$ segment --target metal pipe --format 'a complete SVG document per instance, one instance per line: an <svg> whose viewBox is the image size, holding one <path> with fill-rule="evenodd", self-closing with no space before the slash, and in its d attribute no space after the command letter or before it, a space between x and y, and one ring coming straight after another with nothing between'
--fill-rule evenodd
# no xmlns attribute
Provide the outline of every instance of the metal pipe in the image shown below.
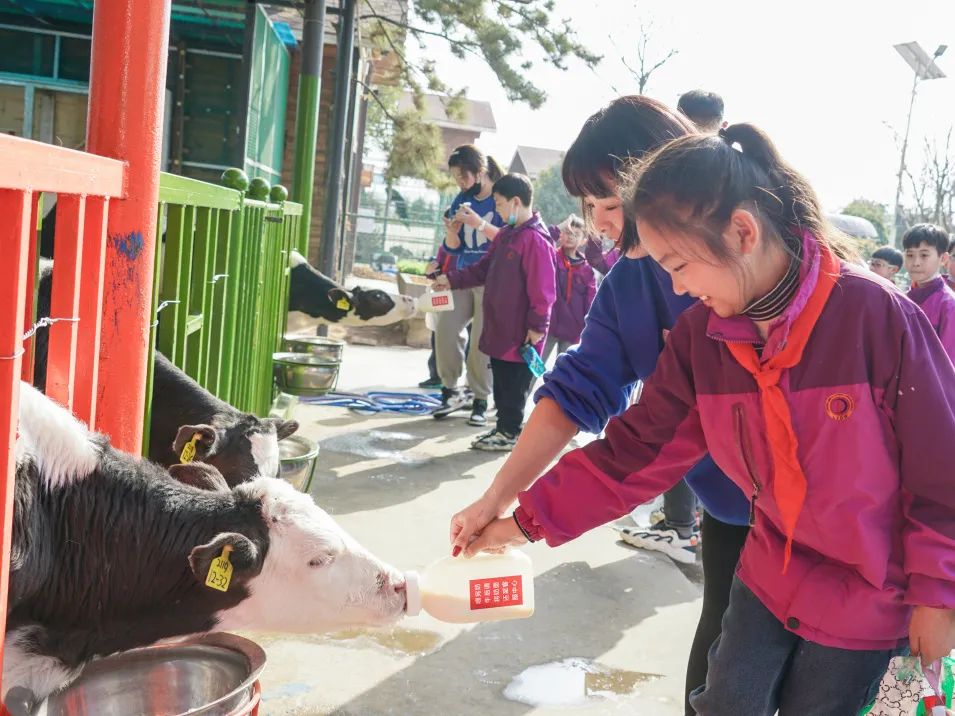
<svg viewBox="0 0 955 716"><path fill-rule="evenodd" d="M237 139L233 162L235 167L245 170L246 164L248 137L248 119L251 94L251 77L253 65L254 37L255 27L258 10L258 2L251 1L246 4L245 12L242 59L239 81L239 91L235 93L236 107L235 106Z"/></svg>
<svg viewBox="0 0 955 716"><path fill-rule="evenodd" d="M331 150L329 154L325 211L322 229L321 261L320 270L327 275L333 277L337 274L335 257L343 182L343 166L348 116L349 98L352 82L352 59L355 33L357 0L342 0L339 24L339 36L335 70L336 75L333 130L330 136Z"/></svg>
<svg viewBox="0 0 955 716"><path fill-rule="evenodd" d="M913 111L919 79L919 68L914 72L914 79L911 93L906 125L901 151L900 164L897 176L897 187L894 206L895 222L894 243L897 248L901 249L902 237L905 225L901 203L901 196L906 155Z"/></svg>
<svg viewBox="0 0 955 716"><path fill-rule="evenodd" d="M88 152L122 160L128 164L125 198L109 202L96 422L97 429L108 434L118 449L133 453L141 452L156 237L156 208L158 197L171 0L98 0L94 5L87 142Z"/></svg>
<svg viewBox="0 0 955 716"><path fill-rule="evenodd" d="M299 252L307 258L311 221L314 187L315 163L319 122L319 113L326 4L325 0L308 0L305 8L296 119L295 155L291 193L293 200L301 204L303 208L296 244Z"/></svg>

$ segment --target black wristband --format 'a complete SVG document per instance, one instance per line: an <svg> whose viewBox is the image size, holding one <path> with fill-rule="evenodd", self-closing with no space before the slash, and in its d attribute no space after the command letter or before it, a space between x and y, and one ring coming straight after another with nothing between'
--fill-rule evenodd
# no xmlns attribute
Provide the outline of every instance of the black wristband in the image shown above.
<svg viewBox="0 0 955 716"><path fill-rule="evenodd" d="M515 523L525 538L531 543L536 542L529 534L521 524L517 517L516 510L512 515L513 520L514 519Z"/></svg>

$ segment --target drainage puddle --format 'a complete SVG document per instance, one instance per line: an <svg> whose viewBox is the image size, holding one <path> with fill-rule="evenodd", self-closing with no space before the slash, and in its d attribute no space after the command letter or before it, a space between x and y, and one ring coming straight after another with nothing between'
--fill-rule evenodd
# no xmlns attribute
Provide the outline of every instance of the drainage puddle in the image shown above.
<svg viewBox="0 0 955 716"><path fill-rule="evenodd" d="M410 446L420 442L421 438L405 433L371 430L362 432L338 435L321 441L322 451L348 454L368 459L387 459L397 464L412 465L421 465L430 461L430 455L402 449L402 443Z"/></svg>
<svg viewBox="0 0 955 716"><path fill-rule="evenodd" d="M584 706L590 703L609 700L635 693L638 686L657 679L661 675L616 669L582 658L569 658L561 661L531 667L518 674L503 691L505 698L535 707Z"/></svg>
<svg viewBox="0 0 955 716"><path fill-rule="evenodd" d="M359 629L345 630L328 635L328 639L335 641L367 640L390 651L416 656L427 654L437 649L443 639L438 633L424 630L418 630L397 628L389 631L366 631Z"/></svg>
<svg viewBox="0 0 955 716"><path fill-rule="evenodd" d="M398 628L391 630L374 630L352 629L326 634L304 635L290 635L275 633L257 633L252 636L262 646L268 646L281 642L293 642L324 645L332 644L359 648L378 647L401 655L420 656L433 652L440 646L443 640L440 634L431 631Z"/></svg>

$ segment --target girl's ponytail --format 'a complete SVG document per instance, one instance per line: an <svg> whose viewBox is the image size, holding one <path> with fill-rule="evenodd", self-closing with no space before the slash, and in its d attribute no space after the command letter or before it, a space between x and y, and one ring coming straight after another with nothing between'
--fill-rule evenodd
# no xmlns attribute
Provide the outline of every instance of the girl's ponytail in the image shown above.
<svg viewBox="0 0 955 716"><path fill-rule="evenodd" d="M723 259L726 251L721 235L733 211L740 206L748 203L755 206L758 215L782 240L806 230L843 260L852 260L858 253L854 242L830 225L823 212L815 192L807 180L784 160L767 134L752 124L739 123L720 130L717 136L688 136L675 140L650 156L636 171L629 194L628 208L631 213L651 223L701 235L713 255Z"/></svg>
<svg viewBox="0 0 955 716"><path fill-rule="evenodd" d="M493 183L503 177L505 173L499 164L491 155L486 155L486 169L488 176Z"/></svg>

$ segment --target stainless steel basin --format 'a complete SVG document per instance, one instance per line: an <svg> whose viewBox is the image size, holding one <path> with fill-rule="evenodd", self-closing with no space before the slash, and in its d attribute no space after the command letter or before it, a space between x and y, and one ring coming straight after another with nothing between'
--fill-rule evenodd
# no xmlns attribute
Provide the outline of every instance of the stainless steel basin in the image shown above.
<svg viewBox="0 0 955 716"><path fill-rule="evenodd" d="M281 352L273 354L273 373L280 391L293 395L306 396L317 396L326 394L336 388L341 363L332 362L304 353Z"/></svg>
<svg viewBox="0 0 955 716"><path fill-rule="evenodd" d="M33 716L101 716L108 714L127 716L226 716L247 712L253 693L253 685L265 666L265 653L257 644L241 637L225 633L202 636L173 644L156 645L128 651L95 661L87 666L78 680L63 691L52 695L29 712Z"/></svg>
<svg viewBox="0 0 955 716"><path fill-rule="evenodd" d="M308 493L319 452L318 444L300 435L293 435L279 442L280 462L280 477L288 482L301 492Z"/></svg>
<svg viewBox="0 0 955 716"><path fill-rule="evenodd" d="M343 341L316 336L285 334L284 339L284 351L294 353L301 353L310 354L328 363L341 362L345 345Z"/></svg>

